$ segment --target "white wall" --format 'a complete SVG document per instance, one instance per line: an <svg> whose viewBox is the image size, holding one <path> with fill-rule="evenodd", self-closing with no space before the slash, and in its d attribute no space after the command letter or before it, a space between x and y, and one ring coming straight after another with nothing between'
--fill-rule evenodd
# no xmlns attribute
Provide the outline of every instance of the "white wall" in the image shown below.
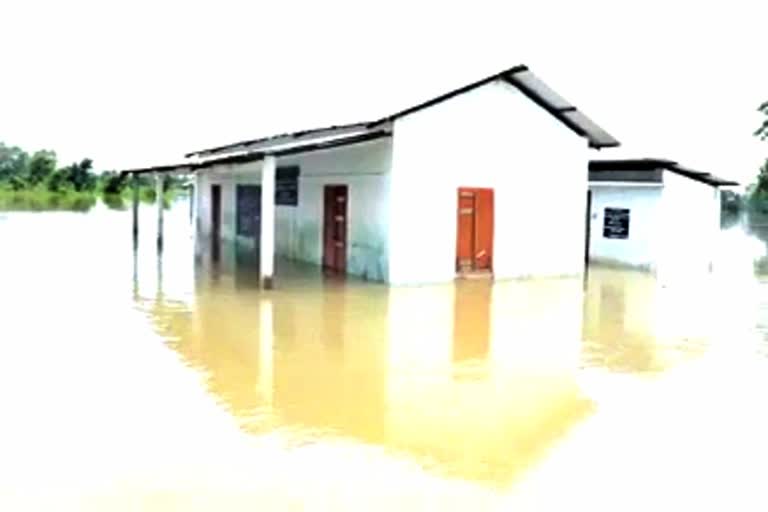
<svg viewBox="0 0 768 512"><path fill-rule="evenodd" d="M458 187L489 187L495 189L494 274L496 279L535 276L579 274L583 269L583 258L588 155L587 142L525 97L513 86L500 82L495 82L396 121L394 129L391 193L393 207L390 213L390 281L395 284L409 284L450 281L455 277L457 194Z"/></svg>
<svg viewBox="0 0 768 512"><path fill-rule="evenodd" d="M646 185L617 185L613 186L599 185L591 185L592 197L590 220L590 261L631 266L655 271L658 245L658 233L661 226L660 203L662 192L662 184ZM625 208L630 210L629 235L627 239L612 239L603 237L604 212L605 208Z"/></svg>
<svg viewBox="0 0 768 512"><path fill-rule="evenodd" d="M388 274L388 240L387 223L389 208L389 174L391 166L391 139L381 139L351 146L287 157L278 159L277 166L298 165L300 169L298 206L276 206L276 255L317 264L322 264L322 236L324 185L348 185L348 244L347 265L348 273L386 282ZM259 184L261 177L261 162L232 166L221 166L198 176L200 200L198 217L201 235L210 236L210 190L212 184L222 184L222 236L226 241L235 239L235 188L237 184Z"/></svg>
<svg viewBox="0 0 768 512"><path fill-rule="evenodd" d="M663 177L664 185L661 214L663 218L663 228L660 232L659 269L659 277L666 281L671 279L690 277L698 278L709 271L715 256L715 244L720 228L720 208L719 189L665 170Z"/></svg>
<svg viewBox="0 0 768 512"><path fill-rule="evenodd" d="M668 171L663 171L663 186L643 187L631 185L615 186L590 186L593 192L592 205L590 256L591 261L617 263L645 268L654 272L666 281L688 276L699 277L710 270L715 254L715 243L720 227L719 218L720 214L719 189ZM630 209L630 231L628 239L605 239L602 234L605 207L621 207Z"/></svg>

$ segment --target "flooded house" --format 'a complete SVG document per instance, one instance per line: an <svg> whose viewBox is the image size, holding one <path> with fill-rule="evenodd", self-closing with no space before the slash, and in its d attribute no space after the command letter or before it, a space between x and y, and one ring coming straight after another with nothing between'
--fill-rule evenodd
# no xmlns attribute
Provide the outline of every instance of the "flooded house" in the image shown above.
<svg viewBox="0 0 768 512"><path fill-rule="evenodd" d="M630 267L649 271L661 276L683 275L710 270L713 264L714 246L720 227L720 191L722 187L738 185L736 182L684 167L674 161L657 159L624 159L620 160L594 160L589 163L588 224L588 259L592 262Z"/></svg>
<svg viewBox="0 0 768 512"><path fill-rule="evenodd" d="M176 166L132 170L128 172L191 172L196 176L195 213L198 234L216 244L221 241L258 247L264 284L271 284L275 256L316 264L334 272L397 285L450 282L458 276L479 275L500 279L527 277L578 275L583 271L584 221L589 151L618 146L619 142L525 67L518 65L382 118L368 121L259 138L188 153L189 162Z"/></svg>

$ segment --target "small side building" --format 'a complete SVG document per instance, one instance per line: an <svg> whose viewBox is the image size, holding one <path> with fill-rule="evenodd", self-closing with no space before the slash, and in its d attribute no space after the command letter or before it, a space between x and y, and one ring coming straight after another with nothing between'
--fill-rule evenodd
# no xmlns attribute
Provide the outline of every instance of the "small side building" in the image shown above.
<svg viewBox="0 0 768 512"><path fill-rule="evenodd" d="M669 275L711 270L716 240L720 227L720 187L739 185L735 182L717 177L711 174L686 168L671 160L651 159L625 159L621 160L594 160L589 162L589 179L586 259L590 262L636 268Z"/></svg>

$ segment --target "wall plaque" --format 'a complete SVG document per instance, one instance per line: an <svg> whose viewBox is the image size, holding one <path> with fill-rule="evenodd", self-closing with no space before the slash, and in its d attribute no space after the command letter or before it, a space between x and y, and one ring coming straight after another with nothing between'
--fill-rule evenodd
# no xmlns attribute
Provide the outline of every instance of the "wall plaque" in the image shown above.
<svg viewBox="0 0 768 512"><path fill-rule="evenodd" d="M298 188L299 166L286 166L284 167L278 167L276 171L275 192L275 204L285 206L298 206Z"/></svg>
<svg viewBox="0 0 768 512"><path fill-rule="evenodd" d="M630 210L622 208L605 208L604 212L603 235L604 238L613 239L627 239L629 234Z"/></svg>

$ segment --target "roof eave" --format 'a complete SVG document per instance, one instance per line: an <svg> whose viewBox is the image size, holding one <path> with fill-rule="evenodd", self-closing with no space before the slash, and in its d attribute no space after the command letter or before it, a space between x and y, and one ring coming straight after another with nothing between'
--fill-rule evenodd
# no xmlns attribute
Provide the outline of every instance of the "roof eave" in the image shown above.
<svg viewBox="0 0 768 512"><path fill-rule="evenodd" d="M173 173L192 172L195 166L194 164L184 163L186 164L168 165L156 166L140 168L137 168L120 171L120 176L126 176L130 174L137 175L141 174L164 173Z"/></svg>
<svg viewBox="0 0 768 512"><path fill-rule="evenodd" d="M590 141L588 143L589 148L598 150L607 148L611 148L620 147L621 145L622 144L618 141L610 143L597 143Z"/></svg>
<svg viewBox="0 0 768 512"><path fill-rule="evenodd" d="M599 142L590 137L590 134L576 124L563 114L570 112L574 112L579 110L575 106L571 106L560 108L554 106L547 102L544 98L528 87L514 76L515 74L530 70L526 68L512 72L508 71L500 74L500 78L515 87L529 99L549 113L579 136L587 139L589 148L599 150L605 148L619 147L621 144L618 140L606 133L613 140L609 142Z"/></svg>
<svg viewBox="0 0 768 512"><path fill-rule="evenodd" d="M280 140L285 139L284 145L312 136L318 137L327 136L333 136L331 132L341 132L342 136L344 131L367 130L368 122L357 122L340 125L334 125L321 128L300 130L300 131L278 134L224 145L191 152L184 155L185 158L198 157L207 157L227 152L244 151L262 144L275 143Z"/></svg>

